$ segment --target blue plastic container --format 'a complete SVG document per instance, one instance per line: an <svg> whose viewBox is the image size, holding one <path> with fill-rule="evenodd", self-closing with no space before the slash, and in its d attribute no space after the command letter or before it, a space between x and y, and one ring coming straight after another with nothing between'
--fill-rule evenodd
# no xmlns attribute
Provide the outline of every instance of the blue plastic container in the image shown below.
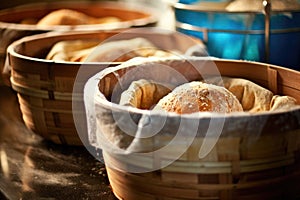
<svg viewBox="0 0 300 200"><path fill-rule="evenodd" d="M290 68L300 70L300 11L286 12L272 12L270 16L270 29L269 46L265 46L265 14L257 12L242 12L204 11L193 9L186 9L181 6L175 6L175 16L177 24L177 31L200 38L206 43L209 55L221 58L250 60L253 61L265 62ZM269 48L269 57L266 53L266 48ZM184 1L193 3L196 1L186 0Z"/></svg>

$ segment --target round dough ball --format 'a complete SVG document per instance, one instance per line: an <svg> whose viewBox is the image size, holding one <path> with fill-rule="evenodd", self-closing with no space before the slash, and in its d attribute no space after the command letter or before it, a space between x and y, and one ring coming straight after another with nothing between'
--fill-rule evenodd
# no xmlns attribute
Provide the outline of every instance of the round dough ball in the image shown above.
<svg viewBox="0 0 300 200"><path fill-rule="evenodd" d="M37 25L41 26L41 25L45 26L44 25L48 26L51 25L85 25L90 23L91 19L91 17L90 17L85 14L74 10L66 9L58 9L60 10L56 10L50 13L38 21Z"/></svg>
<svg viewBox="0 0 300 200"><path fill-rule="evenodd" d="M244 111L240 103L236 97L229 91L223 87L205 83L198 81L194 81L192 82L183 84L177 87L170 93L162 98L158 103L155 108L155 110L164 110L168 112L174 112L178 114L185 114L199 112L211 112L226 113Z"/></svg>

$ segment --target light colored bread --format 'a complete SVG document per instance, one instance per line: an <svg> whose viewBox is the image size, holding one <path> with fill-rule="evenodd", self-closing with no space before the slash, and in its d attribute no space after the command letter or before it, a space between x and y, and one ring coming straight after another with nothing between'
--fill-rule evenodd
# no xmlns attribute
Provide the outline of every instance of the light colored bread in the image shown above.
<svg viewBox="0 0 300 200"><path fill-rule="evenodd" d="M66 9L59 9L61 10L56 10L50 13L38 21L37 25L40 26L59 25L82 25L89 24L90 20L91 21L90 17L85 14L74 10Z"/></svg>
<svg viewBox="0 0 300 200"><path fill-rule="evenodd" d="M37 22L37 26L66 25L83 25L96 24L111 23L118 22L122 21L119 18L111 16L101 17L98 18L90 16L78 11L69 9L61 9L50 12L48 15L45 16Z"/></svg>
<svg viewBox="0 0 300 200"><path fill-rule="evenodd" d="M298 106L295 98L288 96L273 95L273 93L267 89L260 86L248 80L240 78L220 77L212 77L205 80L192 82L181 85L177 87L168 85L168 86L156 83L153 81L143 79L132 82L128 89L121 94L120 103L122 105L127 105L142 109L147 109L160 110L182 114L198 112L217 112L221 113L238 112L242 111L247 112L254 113L266 111L279 111L292 109Z"/></svg>
<svg viewBox="0 0 300 200"><path fill-rule="evenodd" d="M159 101L157 105L154 109L159 110L161 109L170 112L174 112L179 114L183 114L199 112L214 112L223 113L238 112L243 111L242 107L240 103L236 97L229 91L223 87L218 86L197 81L187 83L183 84L177 87L170 93L164 97Z"/></svg>

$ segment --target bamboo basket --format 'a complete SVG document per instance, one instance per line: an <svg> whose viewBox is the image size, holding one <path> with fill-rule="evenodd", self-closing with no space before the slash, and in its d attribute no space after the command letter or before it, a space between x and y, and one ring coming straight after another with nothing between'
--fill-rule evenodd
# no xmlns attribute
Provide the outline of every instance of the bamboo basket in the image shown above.
<svg viewBox="0 0 300 200"><path fill-rule="evenodd" d="M99 2L79 1L63 1L61 2L53 2L35 3L27 4L6 9L0 10L0 67L1 73L3 70L4 63L6 56L6 49L11 43L23 37L52 31L89 31L93 30L97 31L102 30L114 30L132 27L153 26L157 23L158 13L151 8L139 5L135 5L123 2L103 1ZM114 16L119 18L123 21L107 25L88 25L66 26L65 25L59 26L52 26L38 27L33 24L21 24L20 22L25 19L39 19L51 12L58 9L62 9L65 8L75 10L96 17ZM9 71L5 70L3 80L6 84L10 84L7 79Z"/></svg>
<svg viewBox="0 0 300 200"><path fill-rule="evenodd" d="M254 62L217 59L210 60L190 58L182 59L146 60L142 63L123 65L113 68L103 70L99 75L99 90L96 94L95 110L97 118L97 133L98 140L93 141L93 145L102 149L110 183L114 193L119 199L130 200L141 199L154 200L219 199L295 199L300 197L300 164L299 160L300 140L300 107L286 111L266 112L253 114L245 113L241 114L235 113L226 115L221 134L215 145L207 155L200 158L199 151L205 139L214 140L216 136L206 136L206 131L210 122L216 122L222 119L221 115L166 115L121 105L110 100L116 85L121 91L125 90L130 82L143 78L168 82L174 81L169 74L165 74L160 77L136 72L136 76L125 77L126 74L143 67L143 71L161 64L167 65L181 74L189 81L196 80L207 75L218 75L245 78L271 90L275 94L292 96L300 103L300 86L298 81L300 77L300 72L272 65ZM126 146L118 146L117 140L111 139L110 135L118 135L118 141L128 138L128 132L138 134L136 128L128 127L126 134L121 127L123 117L127 120L124 124L128 123L128 115L140 120L146 116L150 118L152 123L162 121L163 125L158 133L148 137L141 138L135 137L131 138L132 143ZM177 134L182 120L190 125L183 129L180 141L184 141L192 137L190 146L184 142L171 142ZM115 152L101 143L101 136L116 146ZM173 162L168 162L182 149L187 149ZM198 124L195 135L191 134L193 124ZM124 153L123 149L129 149L135 140L136 147ZM164 153L160 154L155 152L164 147L168 147ZM201 69L201 75L194 67L198 65ZM110 126L102 127L103 123L109 123ZM117 124L115 116L120 116ZM218 72L213 70L216 65Z"/></svg>
<svg viewBox="0 0 300 200"><path fill-rule="evenodd" d="M43 137L58 144L77 145L88 145L86 129L86 122L82 98L82 94L84 82L92 75L107 67L120 64L120 62L91 62L87 63L81 62L58 62L44 59L51 48L57 41L96 39L100 42L110 38L116 35L116 39L130 39L138 37L143 37L154 43L157 47L166 50L174 49L184 52L190 47L201 42L198 40L193 40L189 37L181 36L169 31L161 31L154 28L135 29L108 31L97 31L56 33L54 32L35 35L25 37L11 44L8 48L7 66L12 69L10 78L12 87L17 93L20 106L24 121L27 127ZM79 78L78 72L84 74ZM74 120L80 121L76 126Z"/></svg>

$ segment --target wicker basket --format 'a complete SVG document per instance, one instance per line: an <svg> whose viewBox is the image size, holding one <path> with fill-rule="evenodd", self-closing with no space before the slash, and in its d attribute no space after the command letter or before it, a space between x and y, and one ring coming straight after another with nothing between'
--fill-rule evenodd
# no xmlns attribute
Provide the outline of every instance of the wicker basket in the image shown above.
<svg viewBox="0 0 300 200"><path fill-rule="evenodd" d="M119 105L110 101L113 89L117 85L123 85L125 90L128 83L147 76L138 73L133 77L122 78L127 74L142 67L144 71L158 65L166 65L181 73L189 81L195 80L207 75L219 75L213 69L215 65L222 76L226 76L246 78L272 91L276 94L293 96L300 103L300 86L298 81L300 77L300 72L272 65L253 62L226 60L218 59L211 62L206 59L192 59L187 60L175 59L146 62L142 64L121 65L112 69L105 69L99 74L100 81L96 107L96 116L102 116L97 118L97 124L110 123L106 128L101 126L97 127L99 138L101 134L115 145L116 141L109 139L111 135L117 135L119 141L127 137L127 132L138 133L137 129L128 126L125 134L118 125L128 123L127 113L135 119L150 118L152 122L164 121L161 131L151 137L132 138L137 148L125 153L118 146L113 152L99 141L92 145L102 148L110 182L114 193L119 199L165 199L169 200L182 199L293 199L300 197L300 164L299 160L300 140L300 107L287 111L267 112L252 114L247 113L226 115L223 129L215 145L207 155L199 158L199 150L204 143L205 139L216 139L214 135L209 137L205 135L209 123L224 119L219 115L195 115L191 116L167 115L157 113ZM191 125L197 124L196 134L192 135L192 128L188 127L183 130L181 142L193 137L190 145L184 142L171 143L174 137L178 135L178 128L183 121ZM168 73L158 78L148 74L147 78L159 81L174 81ZM168 161L176 154L182 149L186 149L173 163ZM164 154L156 154L157 149L168 147ZM196 71L194 66L201 66L201 75ZM122 123L122 116L127 120L126 122ZM115 119L116 115L120 121L116 123Z"/></svg>
<svg viewBox="0 0 300 200"><path fill-rule="evenodd" d="M75 31L108 30L113 30L131 27L154 26L156 23L158 14L151 9L144 6L133 5L123 2L109 2L104 1L100 2L69 1L67 2L49 2L28 4L12 8L6 9L0 11L0 71L2 72L6 55L6 49L12 42L26 36L43 33L51 31ZM79 11L95 17L114 16L123 20L120 22L109 25L89 25L67 26L58 26L38 27L35 25L20 24L20 21L29 18L39 19L52 11L63 8L67 8ZM9 71L4 71L4 82L8 76ZM2 82L0 78L0 83Z"/></svg>
<svg viewBox="0 0 300 200"><path fill-rule="evenodd" d="M81 114L85 117L82 99L82 94L83 88L80 87L91 75L109 66L114 66L121 63L113 62L94 63L74 62L56 62L44 59L47 53L56 42L61 41L81 39L96 39L103 41L114 36L118 39L131 39L137 37L144 37L162 49L174 49L184 52L187 48L201 42L182 35L181 37L170 31L161 31L154 28L139 28L120 31L100 31L57 33L52 32L25 37L11 44L8 48L8 64L11 69L11 83L12 87L17 93L21 109L25 123L30 129L47 139L60 144L76 145L87 144L87 138L85 120L82 119ZM72 110L72 104L78 106L78 112L75 118L82 121L81 127L75 127ZM84 77L80 78L76 77L82 64L84 69ZM76 128L82 130L78 137ZM74 88L75 79L79 88Z"/></svg>

